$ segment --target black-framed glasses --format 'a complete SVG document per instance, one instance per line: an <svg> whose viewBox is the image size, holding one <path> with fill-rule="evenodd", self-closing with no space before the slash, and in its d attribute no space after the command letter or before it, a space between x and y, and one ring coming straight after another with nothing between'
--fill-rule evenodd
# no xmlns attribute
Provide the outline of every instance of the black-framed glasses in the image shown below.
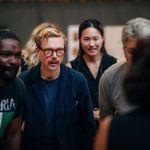
<svg viewBox="0 0 150 150"><path fill-rule="evenodd" d="M63 56L65 52L64 48L52 49L50 48L46 49L42 49L41 47L37 47L42 51L43 51L45 56L49 57L53 55L54 51L58 57Z"/></svg>

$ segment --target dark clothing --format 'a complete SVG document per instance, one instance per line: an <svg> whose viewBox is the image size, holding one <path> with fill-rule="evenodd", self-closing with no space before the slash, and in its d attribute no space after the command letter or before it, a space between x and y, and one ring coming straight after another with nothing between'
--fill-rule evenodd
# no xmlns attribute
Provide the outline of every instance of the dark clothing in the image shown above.
<svg viewBox="0 0 150 150"><path fill-rule="evenodd" d="M90 97L87 83L85 78L80 73L61 64L61 69L56 97L56 116L55 120L57 137L60 150L92 150L92 146L93 140L95 133L95 123L93 118L91 101ZM43 134L45 117L45 111L43 89L41 85L40 74L40 64L20 75L21 79L25 82L28 94L27 96L28 98L26 102L25 109L25 128L23 138L23 150L41 150L41 138Z"/></svg>
<svg viewBox="0 0 150 150"><path fill-rule="evenodd" d="M27 70L28 68L28 66L24 60L25 59L21 59L21 72L23 72Z"/></svg>
<svg viewBox="0 0 150 150"><path fill-rule="evenodd" d="M7 126L11 121L12 119L20 116L23 112L25 97L25 87L23 83L20 79L16 78L15 80L11 82L6 84L2 87L0 87L0 139L4 131Z"/></svg>
<svg viewBox="0 0 150 150"><path fill-rule="evenodd" d="M150 110L140 109L136 110L127 114L119 115L114 117L110 126L109 139L109 149L107 150L146 150L150 149Z"/></svg>
<svg viewBox="0 0 150 150"><path fill-rule="evenodd" d="M72 66L72 68L80 72L84 75L87 80L89 88L92 101L93 108L99 108L98 99L98 84L101 76L106 69L113 64L116 63L116 58L113 57L105 53L103 53L101 63L99 67L98 73L96 78L96 80L93 76L83 58L84 57L78 57L74 60L70 62Z"/></svg>
<svg viewBox="0 0 150 150"><path fill-rule="evenodd" d="M42 145L47 145L42 147L42 150L61 150L58 148L58 144L56 130L56 125L55 121L56 115L55 111L56 101L56 97L58 86L59 78L58 78L54 80L47 80L41 79L41 85L44 90L42 90L44 100L45 114L45 118L43 130L43 136L41 142L42 140ZM46 148L47 147L49 148Z"/></svg>

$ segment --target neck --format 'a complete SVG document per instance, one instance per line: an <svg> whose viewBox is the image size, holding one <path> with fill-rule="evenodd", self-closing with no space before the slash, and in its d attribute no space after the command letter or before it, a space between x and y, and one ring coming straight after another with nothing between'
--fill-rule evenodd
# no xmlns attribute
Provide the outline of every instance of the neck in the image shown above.
<svg viewBox="0 0 150 150"><path fill-rule="evenodd" d="M83 57L86 62L96 62L101 60L102 54L96 55L97 56L93 56L85 55L84 53Z"/></svg>
<svg viewBox="0 0 150 150"><path fill-rule="evenodd" d="M60 73L60 69L56 71L45 71L41 70L41 78L47 80L53 80L59 77Z"/></svg>

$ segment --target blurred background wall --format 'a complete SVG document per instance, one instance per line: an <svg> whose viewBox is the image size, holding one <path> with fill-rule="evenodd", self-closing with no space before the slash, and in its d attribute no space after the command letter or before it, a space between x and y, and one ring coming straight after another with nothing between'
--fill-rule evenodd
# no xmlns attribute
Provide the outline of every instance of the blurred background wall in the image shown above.
<svg viewBox="0 0 150 150"><path fill-rule="evenodd" d="M46 0L38 0L34 1L30 0L14 0L10 1L6 0L0 0L0 26L5 26L9 28L19 36L24 44L27 40L31 32L34 28L36 26L40 23L44 21L48 21L56 24L60 26L66 35L67 33L67 29L69 25L80 24L84 20L90 18L95 18L101 21L103 25L122 25L128 20L135 17L144 17L150 19L150 2L147 0L90 0ZM68 58L65 58L65 62L66 60Z"/></svg>

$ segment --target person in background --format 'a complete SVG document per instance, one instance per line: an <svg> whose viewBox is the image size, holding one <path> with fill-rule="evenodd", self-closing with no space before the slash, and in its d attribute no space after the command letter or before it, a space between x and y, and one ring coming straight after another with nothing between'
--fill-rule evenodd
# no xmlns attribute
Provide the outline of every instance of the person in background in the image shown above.
<svg viewBox="0 0 150 150"><path fill-rule="evenodd" d="M99 87L99 97L100 111L101 109L100 116L101 121L105 116L112 115L113 115L126 112L131 110L135 108L137 106L130 106L125 100L124 95L122 91L122 82L126 73L127 69L132 63L132 54L137 42L137 38L143 36L145 37L150 34L150 20L144 18L138 17L140 18L135 18L128 21L124 26L122 32L122 42L124 51L125 59L126 57L126 62L118 63L113 65L106 70L103 74L100 80Z"/></svg>
<svg viewBox="0 0 150 150"><path fill-rule="evenodd" d="M13 33L9 31L3 30L4 31L0 31L0 150L20 150L21 136L22 115L24 106L25 96L25 89L24 85L22 81L16 77L19 67L21 63L21 43L19 38Z"/></svg>
<svg viewBox="0 0 150 150"><path fill-rule="evenodd" d="M86 80L82 74L66 66L62 62L64 57L66 46L66 37L58 27L52 24L52 25L40 30L35 36L34 41L36 45L35 50L36 55L39 60L38 64L27 71L21 74L20 77L24 82L26 86L27 90L27 101L26 101L24 118L25 124L24 128L23 137L22 149L25 150L92 150L93 145L93 141L95 133L95 124L93 115L92 110L92 106L88 86Z"/></svg>
<svg viewBox="0 0 150 150"><path fill-rule="evenodd" d="M84 75L87 80L90 91L90 93L92 101L94 118L95 118L98 127L99 117L99 113L98 94L98 84L101 77L101 76L106 69L113 64L116 63L116 58L113 57L107 54L104 45L104 33L102 24L97 20L95 19L89 19L82 22L79 27L79 34L78 32L79 40L79 55L72 61L68 63L67 62L67 66L71 67L76 70L80 72Z"/></svg>
<svg viewBox="0 0 150 150"><path fill-rule="evenodd" d="M127 73L123 82L124 94L125 92L126 100L132 105L137 105L136 109L130 112L125 114L121 114L113 117L113 120L111 117L107 117L102 120L100 129L97 136L95 144L95 149L93 150L133 150L150 149L150 144L149 140L150 132L150 94L149 89L150 91L150 36L146 38L140 38L138 41L137 46L134 50L133 48L132 57L132 64L127 71Z"/></svg>

